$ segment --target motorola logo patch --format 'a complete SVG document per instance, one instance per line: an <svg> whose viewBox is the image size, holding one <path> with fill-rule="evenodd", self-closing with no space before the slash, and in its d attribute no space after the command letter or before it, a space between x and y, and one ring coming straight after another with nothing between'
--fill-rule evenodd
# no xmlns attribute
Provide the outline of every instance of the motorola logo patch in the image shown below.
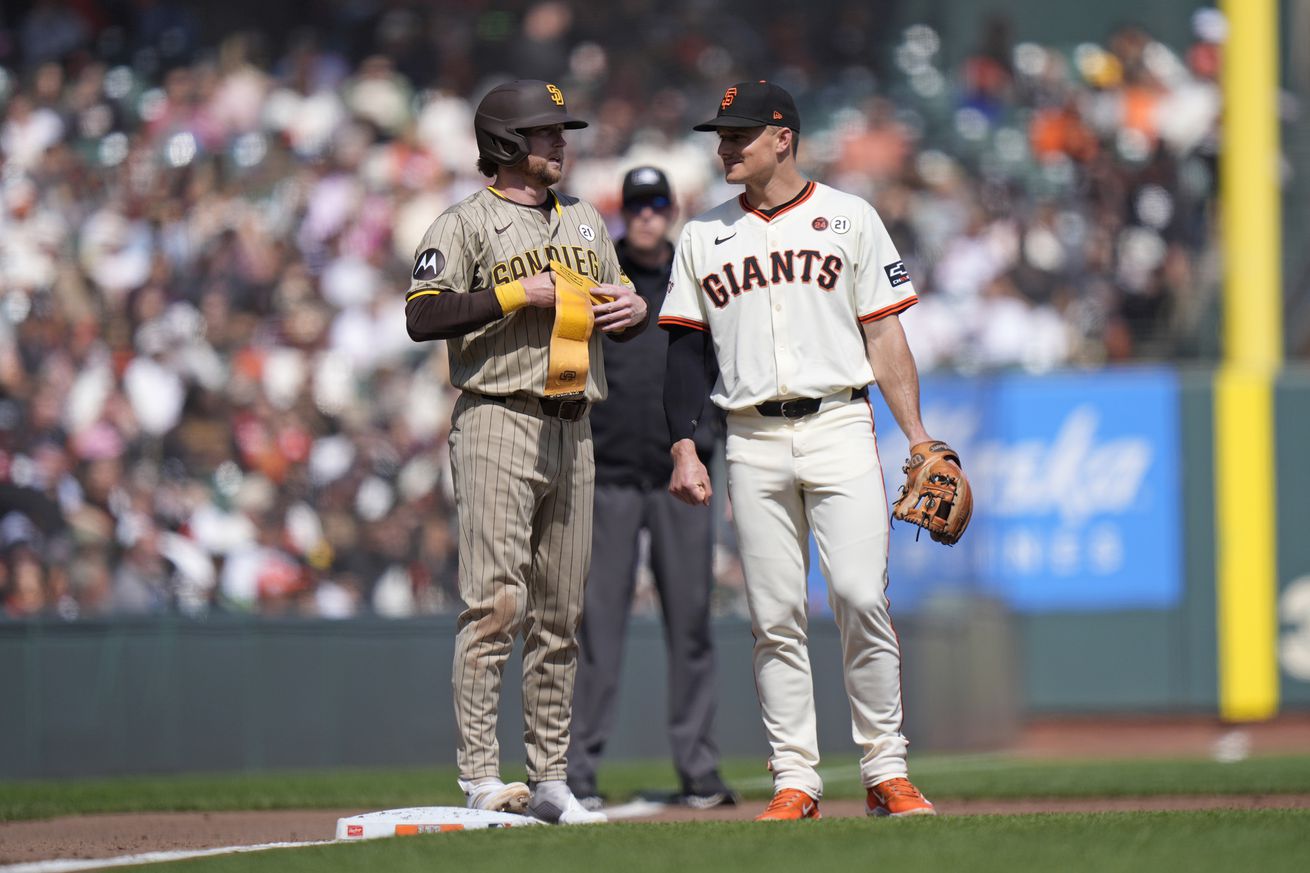
<svg viewBox="0 0 1310 873"><path fill-rule="evenodd" d="M421 281L435 279L445 266L445 257L438 249L427 249L420 253L416 260L413 272L414 280Z"/></svg>

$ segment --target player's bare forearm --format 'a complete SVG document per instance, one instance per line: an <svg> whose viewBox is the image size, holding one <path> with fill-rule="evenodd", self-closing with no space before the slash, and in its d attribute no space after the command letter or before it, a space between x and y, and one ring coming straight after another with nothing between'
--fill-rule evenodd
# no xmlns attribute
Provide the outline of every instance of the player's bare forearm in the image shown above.
<svg viewBox="0 0 1310 873"><path fill-rule="evenodd" d="M683 439L675 442L671 449L674 465L669 488L670 493L678 499L691 505L708 505L712 495L712 489L708 472L698 455L695 444L691 439Z"/></svg>
<svg viewBox="0 0 1310 873"><path fill-rule="evenodd" d="M891 315L864 326L867 355L880 391L910 444L930 439L921 419L918 375L916 366L898 317Z"/></svg>
<svg viewBox="0 0 1310 873"><path fill-rule="evenodd" d="M593 298L602 301L593 305L596 327L603 332L613 335L615 339L627 339L637 335L646 325L648 318L648 306L644 298L629 286L615 284L602 284L592 290Z"/></svg>
<svg viewBox="0 0 1310 873"><path fill-rule="evenodd" d="M544 308L554 307L556 295L555 288L555 277L548 268L538 273L521 280L522 285L527 298L526 305Z"/></svg>

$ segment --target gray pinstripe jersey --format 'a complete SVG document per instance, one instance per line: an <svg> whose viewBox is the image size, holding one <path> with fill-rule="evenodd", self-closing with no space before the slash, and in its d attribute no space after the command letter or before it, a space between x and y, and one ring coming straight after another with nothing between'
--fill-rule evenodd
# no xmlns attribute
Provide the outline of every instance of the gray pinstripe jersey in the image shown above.
<svg viewBox="0 0 1310 873"><path fill-rule="evenodd" d="M512 202L488 187L447 209L429 227L416 251L414 275L405 300L425 294L476 291L535 275L554 259L598 283L630 284L621 274L614 248L601 215L591 204L551 190L546 209ZM554 318L554 309L527 306L460 337L448 340L451 381L458 388L491 395L525 394L544 396L550 341ZM595 403L607 396L600 332L596 330L589 341L590 368L586 388L586 397Z"/></svg>

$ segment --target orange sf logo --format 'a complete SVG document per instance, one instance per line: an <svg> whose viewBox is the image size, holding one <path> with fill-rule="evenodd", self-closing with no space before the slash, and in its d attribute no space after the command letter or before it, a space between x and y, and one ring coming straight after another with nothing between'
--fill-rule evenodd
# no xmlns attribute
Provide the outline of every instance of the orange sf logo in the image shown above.
<svg viewBox="0 0 1310 873"><path fill-rule="evenodd" d="M564 96L559 88L553 84L547 84L547 89L553 102L562 108L565 104Z"/></svg>
<svg viewBox="0 0 1310 873"><path fill-rule="evenodd" d="M725 110L729 108L733 102L739 90L734 86L727 89L721 103L721 109Z"/></svg>

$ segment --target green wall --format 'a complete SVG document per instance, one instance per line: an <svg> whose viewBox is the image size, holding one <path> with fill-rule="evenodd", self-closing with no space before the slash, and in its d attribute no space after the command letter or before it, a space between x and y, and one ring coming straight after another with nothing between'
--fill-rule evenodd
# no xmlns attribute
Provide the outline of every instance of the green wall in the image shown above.
<svg viewBox="0 0 1310 873"><path fill-rule="evenodd" d="M126 621L111 623L0 623L0 656L10 687L9 704L0 710L0 778L42 778L143 773L453 764L456 738L449 680L456 623L451 616L424 620L290 621ZM993 604L970 602L943 606L897 622L906 654L905 691L906 729L919 749L996 748L1013 739L1018 727L1019 699L1008 616ZM667 758L664 641L658 621L633 621L613 739L607 754L614 758ZM751 667L752 639L747 621L727 619L715 623L720 690L715 735L724 755L767 758L768 749L758 713ZM821 745L826 752L854 753L835 625L817 620L809 635ZM519 660L516 652L506 673L499 734L505 772L522 771L523 751Z"/></svg>
<svg viewBox="0 0 1310 873"><path fill-rule="evenodd" d="M1275 393L1278 452L1275 468L1277 477L1277 516L1279 520L1278 559L1280 598L1280 640L1281 694L1284 707L1310 707L1310 367L1285 372L1279 380ZM1297 602L1306 604L1295 614L1291 611Z"/></svg>

